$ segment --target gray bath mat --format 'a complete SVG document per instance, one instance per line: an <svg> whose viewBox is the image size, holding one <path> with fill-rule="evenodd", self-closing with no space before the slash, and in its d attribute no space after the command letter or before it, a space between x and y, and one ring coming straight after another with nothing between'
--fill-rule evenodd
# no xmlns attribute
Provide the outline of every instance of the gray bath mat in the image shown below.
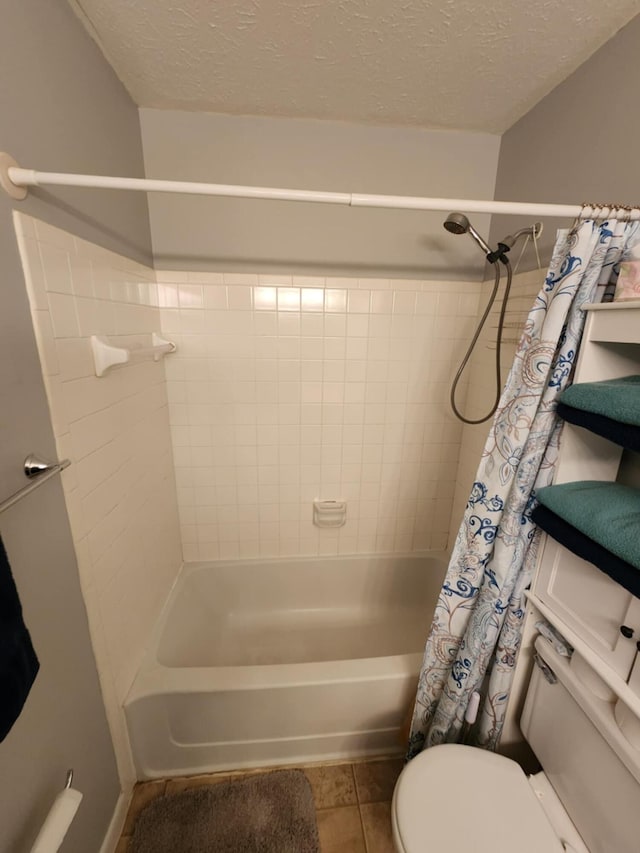
<svg viewBox="0 0 640 853"><path fill-rule="evenodd" d="M172 795L162 796L154 800L141 812L135 825L129 853L320 853L313 796L308 780L301 770L285 770L239 778L209 786L194 788Z"/></svg>

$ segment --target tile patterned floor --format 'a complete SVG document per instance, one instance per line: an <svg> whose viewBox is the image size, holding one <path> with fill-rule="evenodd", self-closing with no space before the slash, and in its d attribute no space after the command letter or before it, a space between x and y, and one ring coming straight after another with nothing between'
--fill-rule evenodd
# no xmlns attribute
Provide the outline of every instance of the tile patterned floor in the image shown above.
<svg viewBox="0 0 640 853"><path fill-rule="evenodd" d="M337 763L306 765L295 765L304 770L313 790L322 853L394 853L391 831L391 799L395 783L403 765L402 759L391 758L352 763ZM138 813L157 796L178 792L191 787L214 784L231 778L254 773L265 772L266 768L255 770L213 774L142 783L136 785L122 835L116 853L129 853L129 842Z"/></svg>

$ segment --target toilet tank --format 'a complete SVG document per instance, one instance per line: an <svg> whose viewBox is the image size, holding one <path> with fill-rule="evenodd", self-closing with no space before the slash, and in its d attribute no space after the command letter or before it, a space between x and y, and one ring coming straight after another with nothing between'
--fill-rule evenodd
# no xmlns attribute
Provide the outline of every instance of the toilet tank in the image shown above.
<svg viewBox="0 0 640 853"><path fill-rule="evenodd" d="M526 738L541 764L546 775L591 853L637 853L640 848L640 751L629 743L614 720L614 704L596 696L575 674L566 660L555 653L547 641L539 636L535 649L557 676L557 684L549 683L538 666L534 667L520 724Z"/></svg>

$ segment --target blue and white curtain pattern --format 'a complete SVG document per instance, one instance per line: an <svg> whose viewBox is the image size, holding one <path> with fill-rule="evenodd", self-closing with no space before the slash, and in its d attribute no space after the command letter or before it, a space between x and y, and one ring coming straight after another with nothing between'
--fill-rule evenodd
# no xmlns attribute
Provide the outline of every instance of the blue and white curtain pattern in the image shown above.
<svg viewBox="0 0 640 853"><path fill-rule="evenodd" d="M533 490L551 483L558 452L561 424L555 414L555 402L562 391L569 385L585 321L582 304L599 300L599 293L617 276L617 266L640 237L640 224L611 221L599 223L587 220L570 231L560 230L546 279L530 312L489 433L437 605L419 679L409 750L410 757L427 747L458 740L471 693L480 689L483 699L472 740L478 745L495 750L501 733L524 620L524 592L532 579L539 537L530 516Z"/></svg>

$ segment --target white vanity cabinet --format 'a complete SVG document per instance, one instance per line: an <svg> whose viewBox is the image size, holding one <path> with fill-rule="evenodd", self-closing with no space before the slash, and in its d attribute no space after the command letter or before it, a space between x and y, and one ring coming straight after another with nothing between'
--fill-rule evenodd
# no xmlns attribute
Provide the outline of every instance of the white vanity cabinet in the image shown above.
<svg viewBox="0 0 640 853"><path fill-rule="evenodd" d="M548 536L543 535L537 570L531 592L534 608L537 600L548 611L547 615L561 633L572 634L597 655L614 677L628 684L640 698L640 600L626 590L593 565L581 559ZM574 382L589 382L640 373L640 302L590 306ZM588 480L614 481L625 477L621 466L622 448L582 428L565 422L554 483ZM637 535L640 543L640 521ZM632 484L640 488L640 481Z"/></svg>

